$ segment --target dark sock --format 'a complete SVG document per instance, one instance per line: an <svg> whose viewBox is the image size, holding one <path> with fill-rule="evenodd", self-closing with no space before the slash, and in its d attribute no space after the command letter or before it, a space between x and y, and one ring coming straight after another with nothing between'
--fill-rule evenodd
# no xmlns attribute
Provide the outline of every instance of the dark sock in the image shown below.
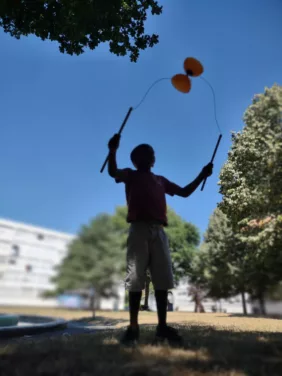
<svg viewBox="0 0 282 376"><path fill-rule="evenodd" d="M156 302L157 306L158 318L159 323L159 327L164 327L168 324L166 323L167 311L168 291L166 290L156 290L155 293Z"/></svg>
<svg viewBox="0 0 282 376"><path fill-rule="evenodd" d="M140 292L129 292L129 301L130 319L130 326L133 327L137 327L138 325L138 314L139 312L141 299L142 295L142 291Z"/></svg>

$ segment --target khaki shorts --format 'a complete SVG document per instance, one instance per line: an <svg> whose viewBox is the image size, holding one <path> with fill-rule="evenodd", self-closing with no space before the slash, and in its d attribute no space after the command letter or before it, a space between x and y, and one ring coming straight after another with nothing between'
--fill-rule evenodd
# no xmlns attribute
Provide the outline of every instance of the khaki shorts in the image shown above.
<svg viewBox="0 0 282 376"><path fill-rule="evenodd" d="M153 285L155 290L168 290L174 288L172 266L168 241L167 237L162 226L158 224L143 222L139 223L133 223L130 228L127 244L127 273L125 281L126 289L130 291L142 291L145 287L146 271L149 268Z"/></svg>

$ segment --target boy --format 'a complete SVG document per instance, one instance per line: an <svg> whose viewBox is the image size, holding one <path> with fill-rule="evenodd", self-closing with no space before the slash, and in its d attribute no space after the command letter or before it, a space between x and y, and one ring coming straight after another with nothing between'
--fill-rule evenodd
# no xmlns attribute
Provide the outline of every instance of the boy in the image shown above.
<svg viewBox="0 0 282 376"><path fill-rule="evenodd" d="M116 134L109 142L108 174L118 182L125 183L128 212L127 221L131 224L127 244L127 274L125 282L129 293L130 324L125 333L121 342L125 344L138 341L139 335L138 316L142 292L145 283L147 267L149 268L155 293L158 317L158 324L156 332L156 342L162 342L166 339L170 342L181 342L181 338L175 329L168 326L166 320L168 291L174 287L171 261L168 240L163 228L167 223L165 194L187 197L193 193L205 178L211 176L213 167L211 163L206 166L195 180L183 188L169 181L161 176L154 175L151 170L155 162L154 150L150 145L144 144L138 146L131 152L131 160L136 170L128 169L117 169L116 154L120 140L120 135Z"/></svg>

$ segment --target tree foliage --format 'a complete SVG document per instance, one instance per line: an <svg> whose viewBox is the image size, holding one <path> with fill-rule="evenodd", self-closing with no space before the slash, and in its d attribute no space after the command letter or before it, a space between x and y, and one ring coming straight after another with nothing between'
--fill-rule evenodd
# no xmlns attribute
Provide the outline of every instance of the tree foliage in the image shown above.
<svg viewBox="0 0 282 376"><path fill-rule="evenodd" d="M210 219L207 230L204 236L204 240L193 262L190 280L194 285L199 287L206 292L206 296L215 299L228 298L235 295L242 294L244 307L243 305L244 312L246 312L245 297L245 293L247 290L248 277L246 260L241 242L237 239L232 230L231 225L226 215L218 208L216 208Z"/></svg>
<svg viewBox="0 0 282 376"><path fill-rule="evenodd" d="M226 216L218 209L216 209L210 219L208 227L204 237L204 241L201 245L199 252L193 263L193 273L191 277L191 282L207 291L207 295L213 298L221 298L231 296L233 291L232 280L232 269L229 265L228 261L229 251L229 244L231 233Z"/></svg>
<svg viewBox="0 0 282 376"><path fill-rule="evenodd" d="M60 52L72 55L78 55L84 52L86 48L93 50L101 43L108 42L110 51L116 55L121 56L129 54L131 61L137 61L140 51L158 44L158 36L154 34L150 35L146 34L144 25L147 18L148 10L153 15L161 15L162 7L154 0L53 0L2 0L0 7L0 24L5 32L18 39L22 36L35 35L43 40L58 41Z"/></svg>
<svg viewBox="0 0 282 376"><path fill-rule="evenodd" d="M59 267L57 276L55 279L57 286L57 293L62 293L65 291L80 288L90 288L95 287L96 295L107 297L115 294L116 283L120 280L124 267L125 261L120 238L116 232L110 215L98 215L89 225L83 226L78 236L70 246L67 256Z"/></svg>
<svg viewBox="0 0 282 376"><path fill-rule="evenodd" d="M248 275L248 288L253 297L260 299L262 303L264 293L269 288L277 284L281 279L282 257L281 251L282 241L282 128L282 87L275 85L271 88L267 88L263 94L256 95L252 103L246 111L244 116L245 126L241 132L232 134L232 146L225 164L220 174L220 192L223 196L220 207L227 216L237 239L244 251L244 264L248 266L245 271Z"/></svg>
<svg viewBox="0 0 282 376"><path fill-rule="evenodd" d="M244 115L244 120L246 125L242 131L237 133L232 133L232 147L229 153L227 162L222 169L220 176L220 192L223 196L221 207L228 216L232 222L233 226L238 226L243 223L243 225L254 219L263 219L269 215L281 215L282 199L282 95L282 87L275 85L272 88L266 89L264 93L256 96L253 100L253 104L247 109Z"/></svg>

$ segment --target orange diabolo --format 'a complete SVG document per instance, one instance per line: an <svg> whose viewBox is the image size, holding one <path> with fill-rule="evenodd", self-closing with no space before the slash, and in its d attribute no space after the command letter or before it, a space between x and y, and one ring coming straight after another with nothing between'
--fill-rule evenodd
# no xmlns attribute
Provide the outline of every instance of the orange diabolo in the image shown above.
<svg viewBox="0 0 282 376"><path fill-rule="evenodd" d="M190 91L191 87L191 81L189 77L189 76L193 77L197 77L201 75L203 73L204 69L202 65L197 59L189 57L185 59L184 64L184 69L186 74L177 74L172 77L171 81L173 86L179 91L183 93L187 93Z"/></svg>

